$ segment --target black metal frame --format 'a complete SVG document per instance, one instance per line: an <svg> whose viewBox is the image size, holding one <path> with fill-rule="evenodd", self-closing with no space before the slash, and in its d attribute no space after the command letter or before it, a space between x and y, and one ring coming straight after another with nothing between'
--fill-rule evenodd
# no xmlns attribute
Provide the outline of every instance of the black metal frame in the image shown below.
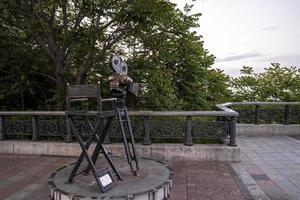
<svg viewBox="0 0 300 200"><path fill-rule="evenodd" d="M94 127L91 124L88 118L85 116L90 126L93 131L89 138L84 142L77 127L75 125L74 117L79 116L83 116L83 114L80 115L76 114L69 113L71 126L73 132L76 138L79 143L82 150L81 154L78 159L68 179L67 183L72 183L75 176L85 173L87 173L91 170L96 181L100 188L102 192L105 192L98 178L97 174L99 174L95 166L98 157L100 152L104 155L114 173L119 180L123 180L120 174L117 170L114 164L103 145L102 145L106 136L113 117L116 114L113 112L111 112L111 116L100 118ZM96 137L97 144L91 157L88 153L88 150L92 142ZM80 172L78 170L85 157L88 164L87 168ZM102 123L103 129L99 132L101 133L97 133ZM108 118L106 124L103 124L103 119Z"/></svg>
<svg viewBox="0 0 300 200"><path fill-rule="evenodd" d="M91 170L96 182L100 188L101 192L105 192L106 188L102 185L99 179L99 174L102 170L100 171L96 169L95 165L100 151L103 153L110 166L118 179L123 180L105 149L102 145L107 134L113 116L115 116L115 111L102 112L102 104L100 94L100 85L68 85L67 92L67 110L66 115L69 120L69 124L71 129L80 145L82 151L67 181L70 185L73 181L74 177L83 173L87 173ZM84 102L92 98L96 98L97 104L97 119L96 124L97 125L93 126L89 118L88 111L83 109L79 110L72 111L71 102ZM75 117L83 117L89 126L92 131L92 133L86 141L84 141L76 124ZM97 143L92 156L89 155L88 150L91 144L96 137ZM82 163L85 157L89 166L85 170L78 172L79 168ZM105 124L102 122L105 117L107 119ZM98 131L101 125L103 127L101 131ZM115 101L115 98L110 100Z"/></svg>
<svg viewBox="0 0 300 200"><path fill-rule="evenodd" d="M76 176L84 173L87 174L91 171L101 191L104 192L114 186L115 182L114 177L112 183L104 187L99 179L103 173L103 169L98 170L95 166L100 152L102 153L109 164L114 173L113 175L107 170L104 170L109 176L115 175L119 180L123 180L123 179L103 145L107 136L109 128L114 117L117 117L119 123L119 127L122 134L123 142L128 163L133 174L137 176L139 168L137 155L135 149L135 144L129 117L125 105L124 98L101 99L100 94L100 85L74 85L67 88L67 109L66 116L68 120L71 132L73 133L80 145L82 151L67 181L67 182L71 184ZM92 113L86 110L71 110L71 102L86 101L90 98L97 98L97 112ZM92 132L86 141L84 141L79 129L76 126L76 117L83 117L88 125ZM107 111L102 110L102 101L107 101L112 102L115 109ZM89 155L88 151L94 139L97 139L97 144L91 156ZM78 172L80 166L83 161L85 157L89 166L80 172ZM96 116L96 123L94 127L89 118L90 115ZM136 164L135 169L133 169L132 162L134 160ZM128 140L128 135L131 144L131 148L129 147ZM103 128L99 131L100 126Z"/></svg>

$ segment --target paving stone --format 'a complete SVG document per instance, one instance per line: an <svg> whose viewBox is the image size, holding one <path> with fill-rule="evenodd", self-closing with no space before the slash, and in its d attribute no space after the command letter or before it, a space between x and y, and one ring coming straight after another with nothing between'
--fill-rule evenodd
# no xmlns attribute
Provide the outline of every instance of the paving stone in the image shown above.
<svg viewBox="0 0 300 200"><path fill-rule="evenodd" d="M274 175L267 175L271 178L270 179L277 181L277 180L280 181L287 181L288 179L284 176L280 174L276 174Z"/></svg>
<svg viewBox="0 0 300 200"><path fill-rule="evenodd" d="M242 164L239 164L240 166L238 168L236 167L237 164L230 164L235 166L233 169L240 169L237 171L235 171L238 175L240 179L246 187L248 192L250 193L251 197L251 199L263 200L264 199L269 199L253 178L247 173L245 173L246 170Z"/></svg>
<svg viewBox="0 0 300 200"><path fill-rule="evenodd" d="M56 158L51 157L47 156L28 156L6 155L0 155L0 170L2 174L6 174L0 180L0 199L8 199L15 200L26 199L30 200L34 198L35 195L39 200L48 199L49 195L49 189L47 183L47 179L50 173L55 169L61 166L66 162L70 162L73 158L56 157ZM44 193L47 187L48 192Z"/></svg>
<svg viewBox="0 0 300 200"><path fill-rule="evenodd" d="M241 160L247 171L265 193L272 199L298 199L300 191L300 182L298 176L297 176L300 170L299 162L300 158L299 152L300 148L299 142L287 136L268 136L260 137L262 136L250 137L244 136L243 138L239 138L242 155L245 154ZM251 158L252 165L250 167L246 157ZM260 171L257 168L261 169L263 173L255 173ZM270 179L271 180L266 180L266 176ZM250 181L244 178L241 180ZM253 151L258 153L254 155ZM263 158L263 162L259 157ZM257 165L256 169L253 165ZM251 153L248 156L248 151ZM245 149L243 145L247 146ZM248 176L244 175L242 176L246 177Z"/></svg>
<svg viewBox="0 0 300 200"><path fill-rule="evenodd" d="M24 176L20 175L13 175L13 176L6 178L6 179L5 181L1 181L0 184L0 188L4 188L10 186L8 185L14 184L14 183L22 180L23 178L24 180Z"/></svg>
<svg viewBox="0 0 300 200"><path fill-rule="evenodd" d="M239 163L232 163L231 165L232 167L238 175L247 175L248 173L243 166Z"/></svg>
<svg viewBox="0 0 300 200"><path fill-rule="evenodd" d="M278 169L278 171L280 174L288 176L291 175L295 174L296 173L292 170L288 169Z"/></svg>
<svg viewBox="0 0 300 200"><path fill-rule="evenodd" d="M231 199L247 199L245 192L240 185L244 186L253 199L300 199L300 185L299 181L300 163L300 146L298 141L287 136L279 136L249 137L246 136L238 138L238 142L241 148L241 163L231 163L232 170L238 175L234 176L224 162L175 162L171 163L172 167L176 174L170 199L172 200ZM29 199L34 199L33 193L40 195L38 199L46 200L49 195L41 195L42 191L47 191L45 184L45 180L48 176L57 166L61 166L63 162L69 162L72 158L61 158L45 156L16 156L0 155L0 199L21 197Z"/></svg>
<svg viewBox="0 0 300 200"><path fill-rule="evenodd" d="M268 197L273 200L284 200L284 199L288 200L288 195L279 188L273 181L269 180L257 180L258 185L262 188Z"/></svg>
<svg viewBox="0 0 300 200"><path fill-rule="evenodd" d="M300 195L300 191L298 187L297 188L294 184L290 183L289 184L285 183L279 183L281 182L277 183L279 186L281 188L289 194L292 195Z"/></svg>
<svg viewBox="0 0 300 200"><path fill-rule="evenodd" d="M206 199L244 199L244 198L231 176L225 164L221 162L186 162L187 178L187 195L189 200L194 200L193 199L197 200Z"/></svg>
<svg viewBox="0 0 300 200"><path fill-rule="evenodd" d="M299 182L299 184L295 184L298 185L300 187L300 175L298 174L294 174L289 176L288 175L288 179L291 181L292 180L296 182Z"/></svg>
<svg viewBox="0 0 300 200"><path fill-rule="evenodd" d="M49 198L50 196L49 191L49 187L46 182L43 184L32 184L17 192L5 199L8 200L18 200L22 199L39 200L45 200Z"/></svg>
<svg viewBox="0 0 300 200"><path fill-rule="evenodd" d="M246 199L245 194L241 192L230 172L226 163L222 162L191 162L180 161L169 163L175 173L175 177L173 181L173 186L169 200L199 200L203 199L238 200ZM47 156L26 156L4 155L0 155L0 199L11 200L49 200L49 193L50 191L47 184L47 179L50 173L55 169L63 165L67 162L71 162L75 158L70 158Z"/></svg>
<svg viewBox="0 0 300 200"><path fill-rule="evenodd" d="M246 187L258 184L256 182L251 176L242 175L240 176L239 176L243 182L246 186Z"/></svg>
<svg viewBox="0 0 300 200"><path fill-rule="evenodd" d="M265 194L262 190L258 185L251 185L247 187L254 199L261 200L268 200L271 199L267 196Z"/></svg>
<svg viewBox="0 0 300 200"><path fill-rule="evenodd" d="M262 180L264 181L269 180L271 179L265 174L251 174L251 176L255 181L259 181Z"/></svg>

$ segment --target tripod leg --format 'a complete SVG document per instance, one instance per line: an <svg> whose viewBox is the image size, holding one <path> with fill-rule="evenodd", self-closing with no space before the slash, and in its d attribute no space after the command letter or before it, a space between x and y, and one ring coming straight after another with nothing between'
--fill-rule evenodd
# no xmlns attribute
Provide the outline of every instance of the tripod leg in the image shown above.
<svg viewBox="0 0 300 200"><path fill-rule="evenodd" d="M126 113L124 113L127 120L127 124L129 132L130 140L131 140L131 144L133 156L133 160L135 161L136 169L135 173L137 174L137 172L139 169L138 160L135 147L135 143L133 134L131 125L130 120L130 119L127 112L127 108L124 108L124 112Z"/></svg>
<svg viewBox="0 0 300 200"><path fill-rule="evenodd" d="M119 123L119 127L120 127L123 140L123 142L125 150L126 156L128 163L130 166L131 171L133 171L132 165L132 161L131 154L129 148L128 141L127 143L127 138L124 127L122 118L121 111L118 107L117 109L117 115Z"/></svg>

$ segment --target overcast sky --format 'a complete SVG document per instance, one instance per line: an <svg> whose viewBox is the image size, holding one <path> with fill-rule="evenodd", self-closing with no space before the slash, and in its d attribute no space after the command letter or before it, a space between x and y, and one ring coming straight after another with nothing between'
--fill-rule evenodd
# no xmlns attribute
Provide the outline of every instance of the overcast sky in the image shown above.
<svg viewBox="0 0 300 200"><path fill-rule="evenodd" d="M266 67L270 66L270 62L278 62L287 67L292 66L300 67L300 0L196 0L194 4L193 12L201 12L202 16L200 19L200 28L196 31L203 36L204 46L211 53L216 56L216 61L214 67L224 70L225 73L234 76L238 76L240 68L245 65L254 67L256 72L261 72ZM177 4L179 8L183 8L186 2L190 3L192 0L170 0Z"/></svg>

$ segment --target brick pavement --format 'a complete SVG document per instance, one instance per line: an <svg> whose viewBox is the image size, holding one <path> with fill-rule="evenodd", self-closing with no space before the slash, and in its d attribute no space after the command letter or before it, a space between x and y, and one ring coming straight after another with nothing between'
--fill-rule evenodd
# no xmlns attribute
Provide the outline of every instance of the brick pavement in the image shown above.
<svg viewBox="0 0 300 200"><path fill-rule="evenodd" d="M10 155L0 155L0 199L14 200L25 199L36 200L40 200L49 199L49 188L47 184L47 179L50 173L55 169L60 167L67 162L69 162L75 158L56 157L44 156L32 156Z"/></svg>
<svg viewBox="0 0 300 200"><path fill-rule="evenodd" d="M171 162L170 165L175 173L174 185L172 189L171 196L170 200L243 200L245 194L241 192L239 188L231 174L227 164L223 162L183 162L177 161L179 162Z"/></svg>
<svg viewBox="0 0 300 200"><path fill-rule="evenodd" d="M171 162L170 164L176 174L174 181L170 199L175 200L241 200L245 199L243 195L230 172L230 167L227 163L221 162L185 162L179 161L177 162ZM13 200L27 199L34 200L49 200L49 189L47 183L48 175L55 169L63 165L67 162L71 162L74 158L46 156L31 156L9 155L0 155L0 199Z"/></svg>
<svg viewBox="0 0 300 200"><path fill-rule="evenodd" d="M288 136L277 136L274 135L270 136L257 136L253 137L247 136L240 136L238 139L238 143L240 144L242 153L241 157L242 163L233 163L232 166L235 170L250 192L255 199L294 200L300 200L300 141Z"/></svg>

